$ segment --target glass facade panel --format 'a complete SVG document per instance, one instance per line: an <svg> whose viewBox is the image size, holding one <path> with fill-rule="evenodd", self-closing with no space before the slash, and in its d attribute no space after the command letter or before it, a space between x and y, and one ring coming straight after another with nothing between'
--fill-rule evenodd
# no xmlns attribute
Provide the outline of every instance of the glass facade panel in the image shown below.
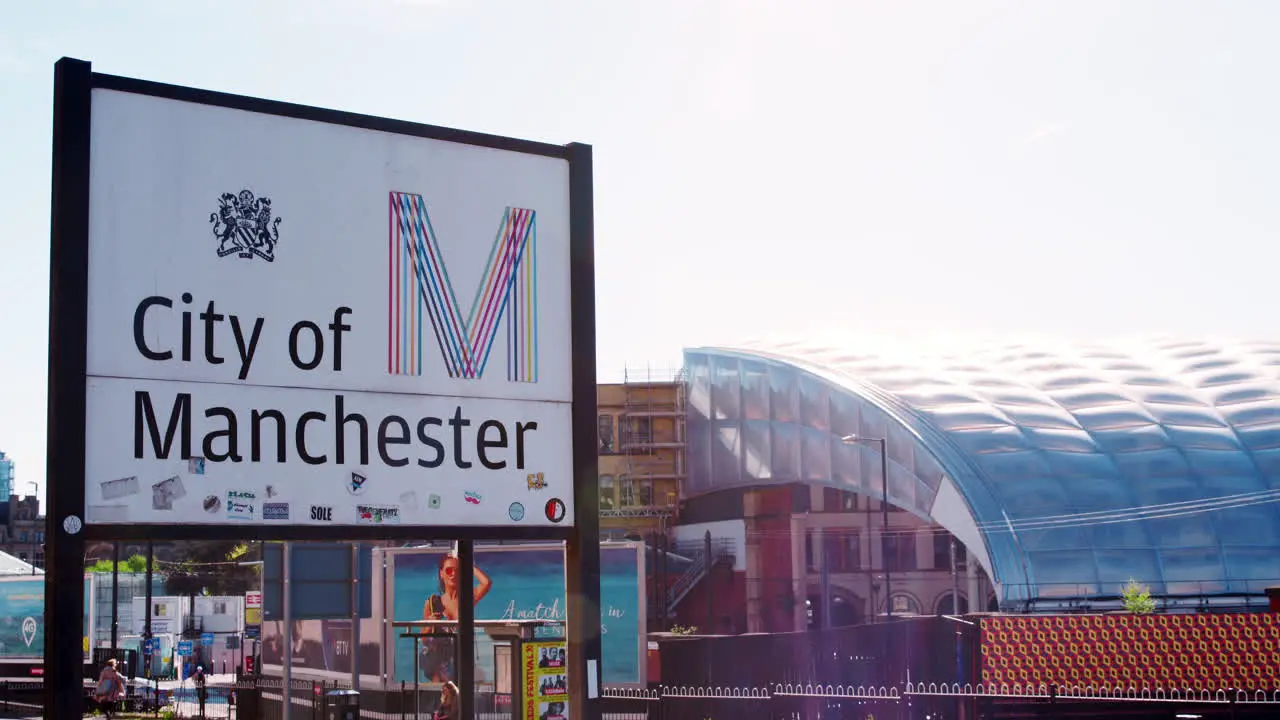
<svg viewBox="0 0 1280 720"><path fill-rule="evenodd" d="M1225 592L1225 573L1217 548L1205 548L1201 549L1158 549L1167 593L1174 595L1198 595Z"/></svg>
<svg viewBox="0 0 1280 720"><path fill-rule="evenodd" d="M1088 547L1087 540L1088 534L1087 529L1079 525L1061 524L1043 524L1018 532L1024 547L1028 550L1040 551L1049 550L1066 550Z"/></svg>
<svg viewBox="0 0 1280 720"><path fill-rule="evenodd" d="M838 484L842 486L853 487L861 487L864 481L861 474L859 460L860 451L858 445L839 442L833 447L833 464L832 473Z"/></svg>
<svg viewBox="0 0 1280 720"><path fill-rule="evenodd" d="M830 430L830 404L826 384L807 375L801 375L799 384L800 395L801 423L808 428L825 432Z"/></svg>
<svg viewBox="0 0 1280 720"><path fill-rule="evenodd" d="M800 414L799 407L798 372L788 368L770 367L769 371L770 391L770 408L773 420L783 423L798 422Z"/></svg>
<svg viewBox="0 0 1280 720"><path fill-rule="evenodd" d="M831 479L831 453L830 434L824 431L807 428L801 430L802 452L802 468L804 480L818 482L825 482Z"/></svg>
<svg viewBox="0 0 1280 720"><path fill-rule="evenodd" d="M731 358L713 358L712 365L712 407L713 417L718 420L736 420L741 418L739 365L738 360Z"/></svg>
<svg viewBox="0 0 1280 720"><path fill-rule="evenodd" d="M1232 581L1234 591L1239 592L1259 593L1264 592L1266 588L1275 584L1276 562L1275 554L1267 548L1245 546L1241 547L1228 547L1223 548L1222 559L1227 577Z"/></svg>
<svg viewBox="0 0 1280 720"><path fill-rule="evenodd" d="M688 476L684 485L687 494L696 494L712 490L714 486L711 472L710 453L711 439L709 429L711 423L704 417L699 417L691 406L686 427L687 436L686 445L686 461Z"/></svg>
<svg viewBox="0 0 1280 720"><path fill-rule="evenodd" d="M0 452L0 496L7 502L9 496L13 494L14 486L14 461L6 457L5 452Z"/></svg>
<svg viewBox="0 0 1280 720"><path fill-rule="evenodd" d="M1130 579L1147 586L1150 592L1157 595L1165 592L1158 556L1154 550L1131 551L1100 550L1095 553L1098 569L1099 590L1102 595L1119 595Z"/></svg>
<svg viewBox="0 0 1280 720"><path fill-rule="evenodd" d="M1035 584L1035 593L1042 598L1059 598L1086 597L1098 594L1097 567L1093 554L1076 550L1070 551L1052 551L1028 552L1028 559L1031 566Z"/></svg>
<svg viewBox="0 0 1280 720"><path fill-rule="evenodd" d="M772 453L771 424L766 421L743 421L743 436L746 452L744 472L747 479L760 480L766 480L772 478Z"/></svg>
<svg viewBox="0 0 1280 720"><path fill-rule="evenodd" d="M767 369L762 364L743 361L741 366L742 416L744 420L753 421L769 420L770 383Z"/></svg>
<svg viewBox="0 0 1280 720"><path fill-rule="evenodd" d="M772 423L772 454L774 478L780 482L798 481L801 477L800 429L797 425L788 423Z"/></svg>
<svg viewBox="0 0 1280 720"><path fill-rule="evenodd" d="M855 399L846 394L834 394L831 398L831 429L833 437L837 439L856 434L859 428L859 404Z"/></svg>
<svg viewBox="0 0 1280 720"><path fill-rule="evenodd" d="M700 492L747 483L808 482L880 496L881 460L875 438L888 438L890 500L927 517L944 472L953 481L974 524L984 533L984 555L1007 601L1114 594L1131 576L1160 593L1257 592L1248 588L1280 583L1280 507L1268 493L1280 490L1280 380L1271 368L1280 366L1280 344L1227 345L1189 342L1115 348L1033 348L1015 345L980 348L952 358L878 357L861 348L848 351L790 345L686 353L690 390L688 487ZM839 438L856 433L864 442L846 446Z"/></svg>
<svg viewBox="0 0 1280 720"><path fill-rule="evenodd" d="M736 486L741 484L742 454L740 424L733 422L717 422L715 427L711 457L711 470L715 483Z"/></svg>

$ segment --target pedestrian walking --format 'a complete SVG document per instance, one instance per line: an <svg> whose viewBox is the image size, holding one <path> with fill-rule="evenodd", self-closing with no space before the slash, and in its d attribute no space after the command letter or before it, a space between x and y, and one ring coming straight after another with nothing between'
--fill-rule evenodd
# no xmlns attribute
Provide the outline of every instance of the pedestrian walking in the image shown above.
<svg viewBox="0 0 1280 720"><path fill-rule="evenodd" d="M206 718L206 710L205 708L207 696L207 678L202 666L197 666L196 670L193 676L193 680L199 705L199 714L201 718Z"/></svg>
<svg viewBox="0 0 1280 720"><path fill-rule="evenodd" d="M94 698L103 711L106 718L111 719L118 703L125 695L124 679L117 670L117 660L113 658L107 660L100 674L94 694Z"/></svg>

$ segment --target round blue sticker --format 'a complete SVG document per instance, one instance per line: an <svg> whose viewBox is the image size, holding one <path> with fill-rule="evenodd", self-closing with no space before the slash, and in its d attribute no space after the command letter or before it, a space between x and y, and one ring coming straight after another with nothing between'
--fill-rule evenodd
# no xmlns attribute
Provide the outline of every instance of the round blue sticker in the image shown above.
<svg viewBox="0 0 1280 720"><path fill-rule="evenodd" d="M520 502L513 502L509 507L509 516L512 521L519 521L523 519L525 514L525 510L523 506Z"/></svg>

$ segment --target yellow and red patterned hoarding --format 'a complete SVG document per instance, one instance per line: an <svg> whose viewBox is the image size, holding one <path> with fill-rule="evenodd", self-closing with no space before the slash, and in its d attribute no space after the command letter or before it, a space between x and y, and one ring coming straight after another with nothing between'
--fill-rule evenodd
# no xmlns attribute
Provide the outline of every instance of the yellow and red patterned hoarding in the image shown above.
<svg viewBox="0 0 1280 720"><path fill-rule="evenodd" d="M1002 685L1114 688L1217 690L1221 689L1280 690L1280 613L1251 613L1243 614L1014 616L982 619L982 681L994 689Z"/></svg>

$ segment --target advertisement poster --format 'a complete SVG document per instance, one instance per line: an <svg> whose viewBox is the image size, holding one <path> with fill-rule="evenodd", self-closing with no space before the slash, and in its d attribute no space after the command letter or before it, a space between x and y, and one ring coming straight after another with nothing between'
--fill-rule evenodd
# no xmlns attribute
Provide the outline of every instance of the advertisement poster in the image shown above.
<svg viewBox="0 0 1280 720"><path fill-rule="evenodd" d="M350 619L293 621L292 646L293 669L312 671L319 677L348 678L351 671L352 643ZM362 619L361 624L362 639L359 658L359 668L362 675L377 675L380 667L379 623L372 619ZM284 651L283 621L267 621L262 626L261 661L268 666L282 666Z"/></svg>
<svg viewBox="0 0 1280 720"><path fill-rule="evenodd" d="M523 687L523 720L566 720L568 713L568 679L566 665L567 643L562 641L531 642L524 644L522 661Z"/></svg>
<svg viewBox="0 0 1280 720"><path fill-rule="evenodd" d="M245 615L244 624L246 636L255 638L260 636L263 619L263 593L259 591L252 591L245 594L244 611Z"/></svg>
<svg viewBox="0 0 1280 720"><path fill-rule="evenodd" d="M475 551L476 620L531 620L566 621L564 546L542 545L477 547ZM642 555L639 544L601 545L602 682L614 685L641 684L645 617ZM396 622L435 618L456 619L457 600L456 561L445 548L393 552L391 566L392 613ZM455 677L451 638L439 638L419 642L419 681L436 682ZM476 634L476 683L495 683L495 642L482 632ZM414 682L414 641L396 636L394 640L394 681Z"/></svg>
<svg viewBox="0 0 1280 720"><path fill-rule="evenodd" d="M0 662L15 660L27 661L33 658L42 659L44 652L44 616L45 580L43 575L0 580ZM85 611L82 626L86 662L89 658L88 641L90 634L90 622L92 587L88 577L86 577L84 596Z"/></svg>
<svg viewBox="0 0 1280 720"><path fill-rule="evenodd" d="M44 576L36 576L34 580L9 580L0 585L0 650L0 659L25 658L42 655L44 646Z"/></svg>

